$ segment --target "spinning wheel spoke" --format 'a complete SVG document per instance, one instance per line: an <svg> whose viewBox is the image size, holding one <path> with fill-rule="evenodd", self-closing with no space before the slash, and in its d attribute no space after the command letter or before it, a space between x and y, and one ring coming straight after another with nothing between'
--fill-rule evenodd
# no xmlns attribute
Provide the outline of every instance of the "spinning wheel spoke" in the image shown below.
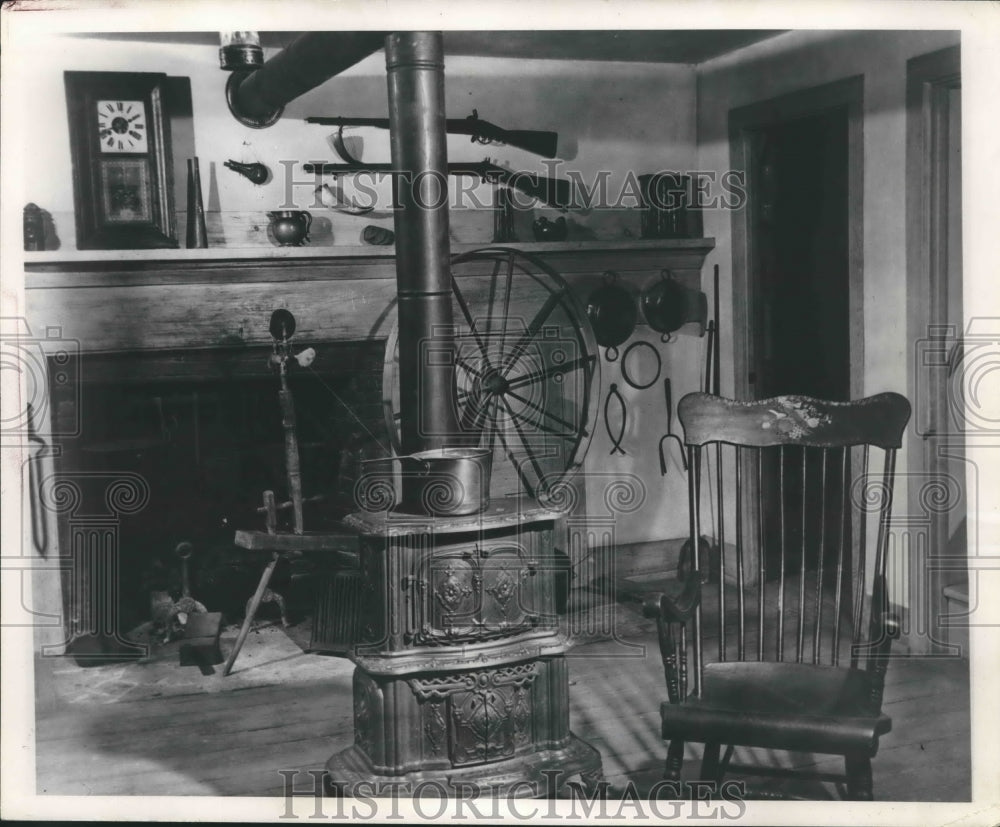
<svg viewBox="0 0 1000 827"><path fill-rule="evenodd" d="M565 439L574 440L576 437L576 426L565 420L546 410L536 403L508 389L507 395L511 396L536 412L543 417L549 419L566 430L559 431L552 427L543 425L541 422L531 424L547 432ZM586 428L581 432L586 436Z"/></svg>
<svg viewBox="0 0 1000 827"><path fill-rule="evenodd" d="M595 363L596 357L592 354L561 365L556 365L541 371L530 372L509 381L508 389L520 388L525 385L568 373Z"/></svg>
<svg viewBox="0 0 1000 827"><path fill-rule="evenodd" d="M458 304L474 338L487 368L491 366L486 346L479 334L474 320L470 311L467 303L458 286L457 280L452 277L452 282L453 294Z"/></svg>
<svg viewBox="0 0 1000 827"><path fill-rule="evenodd" d="M489 415L490 423L492 427L488 430L488 449L492 455L495 449L495 440L498 428L497 425L497 416L499 405L496 397L491 397L490 402L493 406L492 411Z"/></svg>
<svg viewBox="0 0 1000 827"><path fill-rule="evenodd" d="M500 397L501 402L506 410L517 433L521 443L539 482L541 482L546 476L544 471L539 464L525 437L518 420L510 406L504 398Z"/></svg>
<svg viewBox="0 0 1000 827"><path fill-rule="evenodd" d="M508 330L510 299L513 279L514 259L514 251L508 252L508 264L506 278L502 319L503 324L500 343L500 354L502 355L505 347Z"/></svg>
<svg viewBox="0 0 1000 827"><path fill-rule="evenodd" d="M486 416L493 398L487 396L482 399L475 410L472 426L473 430L480 430L485 424Z"/></svg>
<svg viewBox="0 0 1000 827"><path fill-rule="evenodd" d="M461 424L463 431L480 431L484 424L485 414L489 407L491 400L491 396L482 394L478 387L468 394L469 400L461 414Z"/></svg>
<svg viewBox="0 0 1000 827"><path fill-rule="evenodd" d="M494 265L493 271L490 278L490 287L488 299L488 305L486 325L486 335L488 340L492 332L492 323L496 297L497 277L499 273L501 265L501 260L497 260Z"/></svg>
<svg viewBox="0 0 1000 827"><path fill-rule="evenodd" d="M515 469L520 480L526 491L533 491L534 487L531 480L525 473L521 464L515 457L508 443L505 435L502 429L497 427L493 430L499 434L500 439L504 452L511 464ZM496 423L496 417L492 420ZM499 410L499 404L496 409Z"/></svg>
<svg viewBox="0 0 1000 827"><path fill-rule="evenodd" d="M520 358L530 343L534 340L545 321L551 314L555 308L562 300L566 293L566 288L562 288L556 292L552 293L541 309L532 320L527 330L519 339L510 353L504 360L499 371L505 376L510 369Z"/></svg>
<svg viewBox="0 0 1000 827"><path fill-rule="evenodd" d="M480 379L483 377L483 373L479 370L470 364L462 357L456 354L455 359L456 365L464 369L476 377Z"/></svg>

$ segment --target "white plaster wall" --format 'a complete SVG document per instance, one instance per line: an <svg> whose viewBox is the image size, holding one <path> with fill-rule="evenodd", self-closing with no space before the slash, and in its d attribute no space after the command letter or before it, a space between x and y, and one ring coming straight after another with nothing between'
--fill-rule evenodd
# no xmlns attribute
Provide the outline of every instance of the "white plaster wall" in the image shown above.
<svg viewBox="0 0 1000 827"><path fill-rule="evenodd" d="M11 113L27 122L13 148L23 159L22 178L13 191L54 214L63 249L75 249L72 182L63 71L149 71L190 78L193 123L178 119L173 122L175 189L179 236L183 245L187 156L199 156L206 211L221 215L225 226L237 214L252 213L266 223L265 213L286 203L290 195L300 209L314 207L313 180L300 166L309 161L340 161L331 145L332 129L303 123L306 115L387 116L384 54L380 51L288 105L280 122L262 131L241 126L227 111L223 92L227 74L219 69L216 46L48 35L16 42ZM559 132L559 166L547 167L539 157L510 147L473 145L465 136L449 136L449 157L453 160L493 160L514 169L562 176L575 169L588 183L599 170L609 170L611 189L620 190L627 170L639 173L664 168L685 168L694 161L694 73L691 67L647 64L513 60L461 57L446 60L446 105L448 117L463 118L477 108L481 117L508 128L544 129ZM569 216L582 234L591 233L600 238L621 238L626 227L638 234L638 215L633 210L576 212ZM314 244L356 245L366 223L392 224L390 216L379 219L344 217L320 208L316 216L333 222L333 232L318 232ZM482 209L477 215L454 214L455 240L490 242L493 217ZM362 140L364 161L389 162L388 132L367 128L350 132L349 137ZM275 177L258 188L221 165L229 159L267 163ZM245 237L230 228L226 246L245 246ZM490 186L475 190L481 203L492 203ZM291 187L282 162L294 162Z"/></svg>

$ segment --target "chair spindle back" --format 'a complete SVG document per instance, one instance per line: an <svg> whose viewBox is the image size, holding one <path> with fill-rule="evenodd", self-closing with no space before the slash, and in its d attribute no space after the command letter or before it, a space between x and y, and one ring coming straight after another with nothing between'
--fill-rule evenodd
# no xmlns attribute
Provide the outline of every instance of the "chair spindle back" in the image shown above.
<svg viewBox="0 0 1000 827"><path fill-rule="evenodd" d="M693 615L693 678L695 694L701 694L703 660L770 660L863 667L880 641L869 639L883 627L874 622L876 614L888 609L886 582L890 516L896 456L911 409L905 397L890 392L843 404L794 395L747 403L700 393L684 397L677 408L688 452L690 527L693 567L702 582L702 600ZM686 656L681 655L681 698L686 694ZM718 617L710 629L703 626L703 610Z"/></svg>

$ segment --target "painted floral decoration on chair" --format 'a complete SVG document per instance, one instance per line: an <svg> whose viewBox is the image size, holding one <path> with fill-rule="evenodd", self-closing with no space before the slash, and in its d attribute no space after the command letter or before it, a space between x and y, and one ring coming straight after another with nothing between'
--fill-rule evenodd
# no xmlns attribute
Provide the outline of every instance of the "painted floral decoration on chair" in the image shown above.
<svg viewBox="0 0 1000 827"><path fill-rule="evenodd" d="M801 397L787 396L779 400L782 410L768 409L773 418L764 420L760 426L764 429L773 429L793 439L798 439L824 425L829 424L829 416L821 413Z"/></svg>

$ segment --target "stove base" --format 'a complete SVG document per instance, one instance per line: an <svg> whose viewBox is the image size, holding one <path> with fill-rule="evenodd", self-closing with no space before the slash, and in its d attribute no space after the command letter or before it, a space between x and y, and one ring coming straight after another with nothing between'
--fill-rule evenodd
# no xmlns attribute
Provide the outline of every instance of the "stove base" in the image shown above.
<svg viewBox="0 0 1000 827"><path fill-rule="evenodd" d="M352 796L352 789L367 797L391 796L395 789L400 797L444 797L470 800L496 798L554 798L564 796L566 783L578 778L589 796L593 796L603 780L602 760L599 751L571 733L567 745L558 749L541 750L525 755L474 766L419 770L398 775L376 774L366 755L355 745L333 755L327 763L326 787L329 794Z"/></svg>

